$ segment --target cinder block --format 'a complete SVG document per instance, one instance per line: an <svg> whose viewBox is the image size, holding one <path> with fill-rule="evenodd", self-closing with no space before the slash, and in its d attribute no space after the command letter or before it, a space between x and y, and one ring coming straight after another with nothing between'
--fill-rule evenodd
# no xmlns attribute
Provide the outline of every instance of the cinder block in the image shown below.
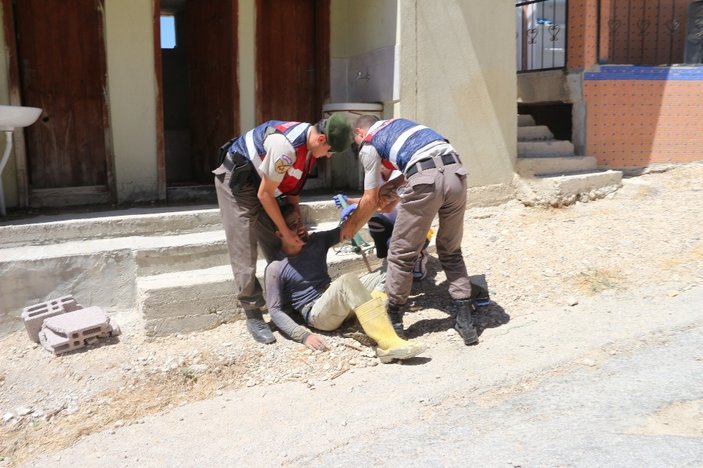
<svg viewBox="0 0 703 468"><path fill-rule="evenodd" d="M78 310L84 308L70 295L62 297L33 305L24 308L21 316L24 322L28 334L31 339L36 342L40 342L39 333L43 323L47 318Z"/></svg>
<svg viewBox="0 0 703 468"><path fill-rule="evenodd" d="M85 346L85 341L81 339L77 339L71 340L66 336L58 334L47 328L43 328L39 333L40 343L45 349L57 355L70 351L81 348Z"/></svg>
<svg viewBox="0 0 703 468"><path fill-rule="evenodd" d="M119 327L111 324L107 314L99 307L89 307L46 319L39 334L41 344L48 350L54 353L59 354L86 346L86 341L93 342L97 339L121 334Z"/></svg>

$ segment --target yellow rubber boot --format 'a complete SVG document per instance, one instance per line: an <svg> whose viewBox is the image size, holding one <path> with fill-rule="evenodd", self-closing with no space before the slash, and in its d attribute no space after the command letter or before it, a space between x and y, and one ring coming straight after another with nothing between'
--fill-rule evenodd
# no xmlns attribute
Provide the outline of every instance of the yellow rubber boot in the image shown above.
<svg viewBox="0 0 703 468"><path fill-rule="evenodd" d="M412 358L425 351L426 347L420 344L414 343L401 339L396 333L386 312L384 302L377 298L375 298L370 301L358 306L354 311L360 323L366 334L377 342L377 347L376 352L377 356L382 363L389 363L395 359L402 360Z"/></svg>
<svg viewBox="0 0 703 468"><path fill-rule="evenodd" d="M370 292L371 297L373 298L377 298L381 300L385 303L386 302L388 298L385 292L375 289Z"/></svg>

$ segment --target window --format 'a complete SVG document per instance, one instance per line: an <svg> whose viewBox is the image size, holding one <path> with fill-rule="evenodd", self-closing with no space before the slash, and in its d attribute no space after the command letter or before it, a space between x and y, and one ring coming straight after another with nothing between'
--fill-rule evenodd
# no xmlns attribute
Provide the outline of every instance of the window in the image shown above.
<svg viewBox="0 0 703 468"><path fill-rule="evenodd" d="M176 39L175 17L171 15L162 15L160 18L161 42L161 49L172 49L177 46Z"/></svg>

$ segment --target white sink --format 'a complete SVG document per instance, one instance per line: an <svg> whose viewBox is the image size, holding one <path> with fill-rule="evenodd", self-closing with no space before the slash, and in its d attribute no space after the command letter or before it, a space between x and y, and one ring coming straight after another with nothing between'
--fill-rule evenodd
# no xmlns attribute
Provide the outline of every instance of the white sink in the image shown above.
<svg viewBox="0 0 703 468"><path fill-rule="evenodd" d="M16 128L29 126L37 120L42 111L42 109L34 107L0 105L0 131L11 131Z"/></svg>
<svg viewBox="0 0 703 468"><path fill-rule="evenodd" d="M0 105L0 131L4 132L6 137L6 145L2 158L0 158L0 216L5 216L6 212L2 179L2 172L9 158L12 147L12 138L14 129L31 125L37 120L43 109L32 107L18 106Z"/></svg>

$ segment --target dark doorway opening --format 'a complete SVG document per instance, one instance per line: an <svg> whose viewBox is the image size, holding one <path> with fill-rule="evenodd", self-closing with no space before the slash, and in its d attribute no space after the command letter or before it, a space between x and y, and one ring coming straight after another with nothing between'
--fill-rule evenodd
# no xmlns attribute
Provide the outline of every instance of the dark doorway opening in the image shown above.
<svg viewBox="0 0 703 468"><path fill-rule="evenodd" d="M518 114L527 114L532 115L537 125L546 125L554 135L555 139L572 141L572 104L561 102L542 102L540 103L518 103Z"/></svg>
<svg viewBox="0 0 703 468"><path fill-rule="evenodd" d="M179 188L212 188L213 176L211 172L219 163L217 156L219 147L239 132L239 98L236 67L238 58L237 35L237 0L210 0L206 2L191 0L161 0L160 7L161 56L164 154L167 197L171 202L201 196L191 190L180 192Z"/></svg>

